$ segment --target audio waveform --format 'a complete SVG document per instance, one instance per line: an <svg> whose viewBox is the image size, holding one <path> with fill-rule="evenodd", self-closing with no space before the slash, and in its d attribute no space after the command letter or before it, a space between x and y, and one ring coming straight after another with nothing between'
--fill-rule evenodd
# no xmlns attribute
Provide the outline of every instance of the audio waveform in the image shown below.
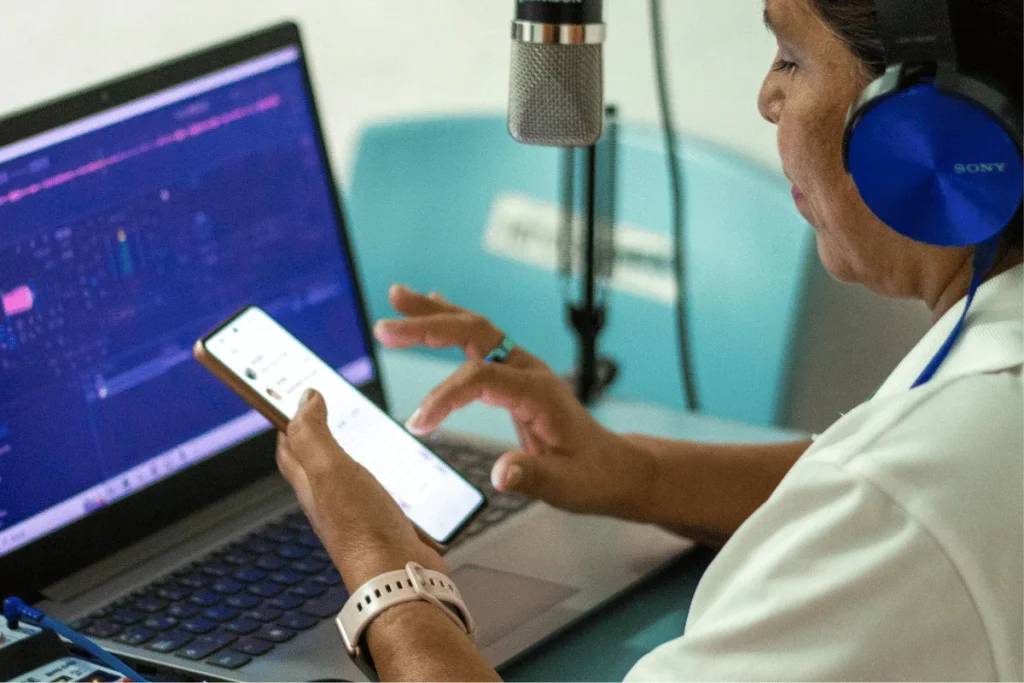
<svg viewBox="0 0 1024 683"><path fill-rule="evenodd" d="M76 179L92 174L139 156L172 144L180 143L211 131L257 114L262 114L279 106L282 98L277 94L273 94L249 105L245 105L161 135L153 140L88 163L75 169L62 172L22 188L15 189L0 197L0 206L16 202L40 192L54 188Z"/></svg>

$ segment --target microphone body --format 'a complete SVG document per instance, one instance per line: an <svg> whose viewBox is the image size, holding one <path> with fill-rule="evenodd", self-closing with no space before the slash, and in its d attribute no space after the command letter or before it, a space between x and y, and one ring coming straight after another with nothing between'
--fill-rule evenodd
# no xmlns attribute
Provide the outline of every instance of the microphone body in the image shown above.
<svg viewBox="0 0 1024 683"><path fill-rule="evenodd" d="M603 0L516 0L516 14L512 26L512 48L508 127L511 135L521 143L560 147L585 147L595 144L603 130L603 44L605 37L603 18Z"/></svg>

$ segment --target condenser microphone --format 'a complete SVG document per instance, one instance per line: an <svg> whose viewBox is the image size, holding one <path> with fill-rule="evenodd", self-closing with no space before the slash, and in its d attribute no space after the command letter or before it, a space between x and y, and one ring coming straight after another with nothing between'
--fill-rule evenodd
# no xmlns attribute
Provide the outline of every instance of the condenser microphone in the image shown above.
<svg viewBox="0 0 1024 683"><path fill-rule="evenodd" d="M512 26L512 43L508 126L510 134L521 143L560 147L586 147L596 143L602 132L603 120L603 68L602 47L605 36L605 26L602 22L602 0L516 0L516 14Z"/></svg>

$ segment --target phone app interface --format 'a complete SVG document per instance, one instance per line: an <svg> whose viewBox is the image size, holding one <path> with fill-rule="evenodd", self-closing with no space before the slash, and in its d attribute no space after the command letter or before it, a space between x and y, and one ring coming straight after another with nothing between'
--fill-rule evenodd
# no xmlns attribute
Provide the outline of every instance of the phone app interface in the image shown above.
<svg viewBox="0 0 1024 683"><path fill-rule="evenodd" d="M296 414L302 394L308 387L317 390L325 399L331 433L348 454L371 472L396 501L408 517L435 540L446 541L466 518L483 503L483 495L395 422L261 309L250 308L208 340L205 347L211 354L290 419Z"/></svg>

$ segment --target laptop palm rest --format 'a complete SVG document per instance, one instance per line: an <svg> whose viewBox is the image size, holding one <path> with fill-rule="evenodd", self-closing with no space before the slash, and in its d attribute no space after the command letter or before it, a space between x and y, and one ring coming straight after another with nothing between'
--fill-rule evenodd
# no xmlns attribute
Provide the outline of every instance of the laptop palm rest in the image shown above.
<svg viewBox="0 0 1024 683"><path fill-rule="evenodd" d="M577 589L559 584L517 574L471 564L461 566L453 572L452 577L468 606L471 614L478 615L476 640L478 647L484 648L506 635L545 613L551 608L577 593Z"/></svg>

